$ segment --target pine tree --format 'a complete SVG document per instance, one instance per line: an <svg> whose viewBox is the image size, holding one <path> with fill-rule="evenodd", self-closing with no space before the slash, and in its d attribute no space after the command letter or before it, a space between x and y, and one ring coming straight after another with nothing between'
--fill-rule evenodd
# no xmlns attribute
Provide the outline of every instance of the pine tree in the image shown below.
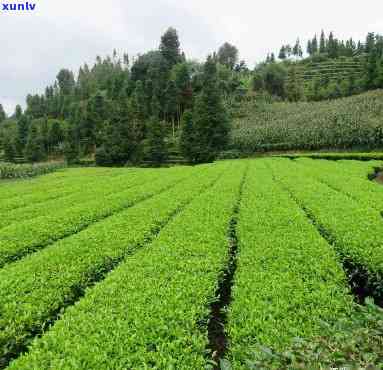
<svg viewBox="0 0 383 370"><path fill-rule="evenodd" d="M231 43L225 42L219 49L217 55L218 62L228 67L229 69L233 70L238 61L238 50L235 46L230 44Z"/></svg>
<svg viewBox="0 0 383 370"><path fill-rule="evenodd" d="M312 45L312 41L310 39L307 44L307 52L310 56L313 55Z"/></svg>
<svg viewBox="0 0 383 370"><path fill-rule="evenodd" d="M15 118L17 121L21 118L23 111L22 113L22 109L20 105L16 105L15 114Z"/></svg>
<svg viewBox="0 0 383 370"><path fill-rule="evenodd" d="M173 28L169 28L161 38L161 43L159 48L163 56L167 62L170 69L176 64L182 62L180 50L180 44L178 35L177 31Z"/></svg>
<svg viewBox="0 0 383 370"><path fill-rule="evenodd" d="M228 142L229 131L230 129L229 120L223 104L221 95L217 87L218 83L217 78L217 69L216 64L211 56L209 56L204 66L203 83L203 89L196 102L193 114L193 122L195 139L194 152L194 161L199 163L212 161L217 157L218 153L224 149Z"/></svg>
<svg viewBox="0 0 383 370"><path fill-rule="evenodd" d="M26 145L27 143L29 130L30 122L29 118L25 115L22 115L18 121L17 124L17 136L16 145L17 155L22 156Z"/></svg>
<svg viewBox="0 0 383 370"><path fill-rule="evenodd" d="M24 153L25 157L28 161L33 163L38 162L44 160L46 155L44 151L43 143L42 138L38 129L37 125L33 124L30 127Z"/></svg>
<svg viewBox="0 0 383 370"><path fill-rule="evenodd" d="M4 160L7 162L13 162L17 156L15 144L14 140L10 137L6 137L4 143L3 147L4 153Z"/></svg>
<svg viewBox="0 0 383 370"><path fill-rule="evenodd" d="M68 128L67 132L66 133L66 138L64 148L64 155L66 160L68 164L73 164L77 162L78 162L80 155L80 146L79 137L76 126L72 123Z"/></svg>
<svg viewBox="0 0 383 370"><path fill-rule="evenodd" d="M312 56L313 55L314 55L318 53L318 44L317 35L315 35L311 43Z"/></svg>
<svg viewBox="0 0 383 370"><path fill-rule="evenodd" d="M179 120L178 124L180 125L180 120L183 113L186 109L191 109L193 102L193 90L191 84L191 78L188 66L186 63L182 63L175 66L173 69L174 78L178 94L178 116Z"/></svg>
<svg viewBox="0 0 383 370"><path fill-rule="evenodd" d="M166 98L166 103L165 110L166 120L171 122L172 124L172 128L173 138L175 135L175 123L177 119L178 107L178 93L176 85L174 81L169 79L168 83L167 88L165 92Z"/></svg>
<svg viewBox="0 0 383 370"><path fill-rule="evenodd" d="M165 139L166 135L166 131L164 126L162 122L156 117L152 117L149 122L148 129L148 134L146 155L148 160L156 166L160 165L166 161L168 157L168 153L167 146Z"/></svg>
<svg viewBox="0 0 383 370"><path fill-rule="evenodd" d="M286 58L286 50L285 46L282 46L280 50L278 58L282 60L285 60Z"/></svg>
<svg viewBox="0 0 383 370"><path fill-rule="evenodd" d="M180 139L180 149L183 156L191 163L195 162L196 160L194 149L196 144L195 139L195 135L193 123L193 116L192 111L188 110L183 113L181 127L182 129Z"/></svg>
<svg viewBox="0 0 383 370"><path fill-rule="evenodd" d="M126 102L122 102L119 106L115 108L110 122L106 122L106 127L104 131L103 142L96 152L96 163L100 165L112 166L115 165L125 165L131 158L135 148L132 138L132 124L129 117L129 109Z"/></svg>
<svg viewBox="0 0 383 370"><path fill-rule="evenodd" d="M4 121L7 117L3 107L1 103L0 105L0 123Z"/></svg>
<svg viewBox="0 0 383 370"><path fill-rule="evenodd" d="M322 53L326 53L327 49L326 48L326 39L324 31L322 29L320 39L319 52L319 53L324 54Z"/></svg>

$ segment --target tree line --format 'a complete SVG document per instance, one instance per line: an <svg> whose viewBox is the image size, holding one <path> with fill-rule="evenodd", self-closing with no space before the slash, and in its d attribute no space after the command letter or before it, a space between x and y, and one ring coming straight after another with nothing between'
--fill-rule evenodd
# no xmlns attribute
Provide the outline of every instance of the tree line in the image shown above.
<svg viewBox="0 0 383 370"><path fill-rule="evenodd" d="M98 165L123 165L127 163L138 164L145 162L157 165L162 163L175 153L180 153L188 162L197 163L212 161L227 144L230 127L230 109L242 96L250 72L243 61L238 61L238 48L226 42L219 50L208 57L205 63L188 60L182 51L177 31L171 27L162 36L159 48L131 59L126 53L120 57L116 52L105 58L98 57L93 67L84 64L76 75L69 69L61 69L53 85L47 87L43 95L28 95L26 101L27 105L24 113L19 105L15 113L7 119L4 112L0 109L0 134L5 160L14 161L21 158L32 162L41 161L54 156L65 156L68 162L74 163L83 157L94 157Z"/></svg>
<svg viewBox="0 0 383 370"><path fill-rule="evenodd" d="M316 35L308 41L305 54L299 38L293 46L288 44L281 47L277 59L274 53L268 55L265 62L259 64L255 69L252 84L253 90L259 93L264 92L277 99L293 101L316 101L339 98L353 95L374 89L383 88L383 36L369 32L364 42L356 42L351 38L345 41L336 38L332 31L327 36L322 29L319 39ZM306 72L314 71L319 68L328 69L323 71L319 70L315 77L310 78L305 82L301 76ZM346 67L341 67L343 62Z"/></svg>

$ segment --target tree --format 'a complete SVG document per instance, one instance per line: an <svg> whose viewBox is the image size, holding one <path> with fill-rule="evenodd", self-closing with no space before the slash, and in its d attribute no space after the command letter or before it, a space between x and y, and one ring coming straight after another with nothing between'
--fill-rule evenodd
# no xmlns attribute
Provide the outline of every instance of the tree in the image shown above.
<svg viewBox="0 0 383 370"><path fill-rule="evenodd" d="M159 48L162 55L168 63L169 67L172 68L176 64L182 61L180 50L180 44L178 34L175 29L170 27L161 38L161 43Z"/></svg>
<svg viewBox="0 0 383 370"><path fill-rule="evenodd" d="M15 119L18 120L21 118L22 114L23 114L22 109L20 105L16 105L15 114Z"/></svg>
<svg viewBox="0 0 383 370"><path fill-rule="evenodd" d="M280 50L278 58L282 60L285 60L287 56L286 55L286 50L285 46L282 46Z"/></svg>
<svg viewBox="0 0 383 370"><path fill-rule="evenodd" d="M7 162L13 162L15 159L17 154L14 140L10 137L6 137L6 139L4 142L3 148L4 150L4 160Z"/></svg>
<svg viewBox="0 0 383 370"><path fill-rule="evenodd" d="M301 47L299 38L298 38L293 49L293 55L297 57L302 57L303 55L302 47Z"/></svg>
<svg viewBox="0 0 383 370"><path fill-rule="evenodd" d="M319 52L319 53L324 54L322 53L326 53L327 49L326 48L326 39L324 31L322 29L320 39Z"/></svg>
<svg viewBox="0 0 383 370"><path fill-rule="evenodd" d="M194 152L194 162L200 163L213 161L217 157L218 153L224 149L228 142L229 132L230 128L228 116L223 104L221 95L217 87L218 83L217 78L217 69L216 64L211 56L209 56L204 66L203 81L203 88L201 93L198 97L195 106L193 114L193 122L195 139Z"/></svg>
<svg viewBox="0 0 383 370"><path fill-rule="evenodd" d="M310 40L308 40L307 47L307 52L310 56L313 55L312 45L312 41Z"/></svg>
<svg viewBox="0 0 383 370"><path fill-rule="evenodd" d="M103 125L108 117L109 111L108 106L105 95L100 91L99 91L90 98L87 104L86 113L86 118L83 123L82 132L82 137L84 141L85 147L85 152L90 153L94 151L96 145L100 143L100 134L102 133Z"/></svg>
<svg viewBox="0 0 383 370"><path fill-rule="evenodd" d="M312 54L310 55L314 55L318 53L318 44L317 35L315 35L311 43L311 48Z"/></svg>
<svg viewBox="0 0 383 370"><path fill-rule="evenodd" d="M58 83L60 90L60 91L63 95L67 95L71 94L74 90L75 85L75 81L74 77L73 72L70 71L66 69L61 69L57 76L57 79Z"/></svg>
<svg viewBox="0 0 383 370"><path fill-rule="evenodd" d="M180 139L180 149L183 156L191 163L196 161L194 153L195 145L197 144L195 141L195 136L193 122L193 116L192 111L188 110L183 113L181 127L182 129Z"/></svg>
<svg viewBox="0 0 383 370"><path fill-rule="evenodd" d="M237 48L233 45L227 42L225 42L219 49L217 54L218 62L226 66L230 69L233 70L238 61L238 56L239 52Z"/></svg>
<svg viewBox="0 0 383 370"><path fill-rule="evenodd" d="M165 92L166 98L166 102L165 111L166 119L170 121L172 124L172 128L173 138L175 135L175 121L177 120L178 108L178 93L176 85L174 81L169 79L168 83L167 88Z"/></svg>
<svg viewBox="0 0 383 370"><path fill-rule="evenodd" d="M166 133L165 128L162 122L156 117L152 117L149 122L148 129L148 134L146 155L148 160L152 162L154 165L159 166L167 160L168 156L167 146L165 141Z"/></svg>
<svg viewBox="0 0 383 370"><path fill-rule="evenodd" d="M64 138L64 133L61 126L59 121L55 120L56 121L53 121L48 130L48 141L49 151L51 151L61 143L63 142Z"/></svg>
<svg viewBox="0 0 383 370"><path fill-rule="evenodd" d="M27 141L24 154L25 154L25 158L30 162L37 162L41 161L46 158L45 157L45 153L44 151L42 139L40 133L36 124L32 124L30 127Z"/></svg>
<svg viewBox="0 0 383 370"><path fill-rule="evenodd" d="M121 104L114 112L111 120L107 122L103 138L103 142L96 152L96 163L99 165L113 166L114 165L125 165L130 160L134 147L132 140L131 122L129 119L128 105L123 101Z"/></svg>
<svg viewBox="0 0 383 370"><path fill-rule="evenodd" d="M1 103L0 105L0 123L4 121L7 117L3 107Z"/></svg>
<svg viewBox="0 0 383 370"><path fill-rule="evenodd" d="M65 158L68 163L69 164L73 164L77 162L78 162L80 155L80 149L79 134L78 134L76 126L72 123L68 128L67 133L66 131L66 136L64 148L64 154Z"/></svg>
<svg viewBox="0 0 383 370"><path fill-rule="evenodd" d="M177 99L178 101L178 117L179 121L178 123L180 126L180 120L183 113L186 109L191 109L193 102L193 90L191 84L191 76L189 70L188 63L182 63L174 66L172 73L173 74L176 87L178 95Z"/></svg>
<svg viewBox="0 0 383 370"><path fill-rule="evenodd" d="M295 66L291 68L289 79L287 80L286 89L286 94L289 101L296 102L302 99L303 93L301 82L298 78Z"/></svg>
<svg viewBox="0 0 383 370"><path fill-rule="evenodd" d="M17 133L16 148L18 155L22 156L26 145L27 143L30 124L30 120L29 119L26 115L22 115L18 121L17 124Z"/></svg>
<svg viewBox="0 0 383 370"><path fill-rule="evenodd" d="M264 86L266 91L271 95L278 96L284 99L285 95L285 82L287 75L286 68L280 63L273 63L266 65L263 71L264 81Z"/></svg>
<svg viewBox="0 0 383 370"><path fill-rule="evenodd" d="M333 33L331 31L330 33L327 46L327 51L330 58L337 58L338 56L338 42L334 37Z"/></svg>

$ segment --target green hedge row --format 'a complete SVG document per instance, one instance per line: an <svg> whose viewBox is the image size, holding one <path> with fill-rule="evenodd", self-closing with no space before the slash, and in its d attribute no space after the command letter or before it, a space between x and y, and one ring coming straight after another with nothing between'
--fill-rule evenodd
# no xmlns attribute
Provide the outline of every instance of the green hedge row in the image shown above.
<svg viewBox="0 0 383 370"><path fill-rule="evenodd" d="M161 173L155 181L151 181L142 185L141 187L135 187L105 196L86 203L77 205L61 210L57 210L53 204L51 209L46 210L47 215L43 215L39 217L13 224L0 230L0 266L12 261L16 260L29 253L42 248L50 244L59 239L66 237L83 229L93 223L103 219L134 204L165 190L179 182L184 180L189 176L198 171L196 168L174 168ZM157 170L151 170L159 174Z"/></svg>
<svg viewBox="0 0 383 370"><path fill-rule="evenodd" d="M321 333L321 320L332 324L345 314L350 314L353 310L352 298L349 294L346 277L331 246L324 240L294 200L273 180L264 160L257 160L249 174L244 190L242 204L238 222L239 252L233 291L233 300L229 311L228 330L230 341L230 350L228 359L233 369L257 369L257 359L262 356L263 351L282 351L288 348L295 337L310 338Z"/></svg>
<svg viewBox="0 0 383 370"><path fill-rule="evenodd" d="M173 369L203 369L209 366L208 339L206 321L210 312L209 305L214 299L218 281L228 261L228 228L239 193L240 184L245 170L244 163L238 163L229 170L215 186L194 200L181 214L170 222L151 245L137 252L107 277L107 279L90 290L80 302L66 311L59 321L43 336L32 344L29 354L23 356L11 364L10 369L52 368L101 369L137 369L142 368Z"/></svg>
<svg viewBox="0 0 383 370"><path fill-rule="evenodd" d="M123 259L140 247L145 245L175 213L179 211L195 197L211 186L229 165L218 165L199 172L191 178L152 198L142 202L103 221L98 223L79 233L58 242L42 251L0 270L0 308L1 312L0 323L0 362L6 363L9 358L17 355L18 351L25 346L33 333L40 332L63 307L78 299L81 292L95 281L102 279L104 275Z"/></svg>
<svg viewBox="0 0 383 370"><path fill-rule="evenodd" d="M270 163L276 178L286 186L301 205L315 220L317 226L332 243L346 265L351 265L362 273L368 281L364 284L374 291L374 295L379 299L383 299L383 229L382 214L367 202L355 200L348 196L311 177L310 174L313 169L300 167L293 162L286 159L273 159Z"/></svg>
<svg viewBox="0 0 383 370"><path fill-rule="evenodd" d="M24 178L33 177L45 174L56 171L67 166L64 162L56 162L36 164L18 164L6 163L0 162L0 179L17 179Z"/></svg>

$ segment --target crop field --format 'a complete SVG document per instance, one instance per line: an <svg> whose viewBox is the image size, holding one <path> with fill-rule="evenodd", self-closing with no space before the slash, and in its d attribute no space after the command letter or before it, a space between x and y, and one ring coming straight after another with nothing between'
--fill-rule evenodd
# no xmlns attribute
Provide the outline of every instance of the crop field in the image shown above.
<svg viewBox="0 0 383 370"><path fill-rule="evenodd" d="M383 293L383 186L369 176L383 166L382 160L359 161L269 157L271 158L224 161L200 166L147 169L69 168L31 179L0 182L0 369L84 369L314 369L354 365L362 367L383 368Z"/></svg>
<svg viewBox="0 0 383 370"><path fill-rule="evenodd" d="M360 150L374 150L383 147L383 130L381 119L383 112L383 91L377 90L355 96L328 101L316 102L301 102L295 103L281 102L270 104L262 104L256 105L250 102L248 107L244 108L245 114L234 121L231 142L231 148L247 154L263 151L282 150L317 150L321 149Z"/></svg>

